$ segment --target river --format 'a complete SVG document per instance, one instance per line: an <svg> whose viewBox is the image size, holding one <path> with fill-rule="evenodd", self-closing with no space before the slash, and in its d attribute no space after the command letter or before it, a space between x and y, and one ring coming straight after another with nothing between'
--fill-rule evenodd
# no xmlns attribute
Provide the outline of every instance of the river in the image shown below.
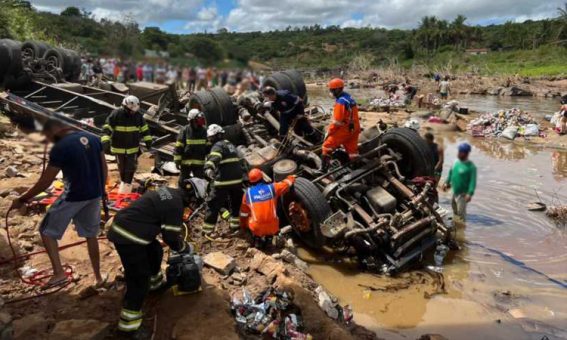
<svg viewBox="0 0 567 340"><path fill-rule="evenodd" d="M416 271L393 278L362 273L347 263L301 249L300 256L310 263L310 274L341 302L352 306L356 322L376 332L379 337L390 339L415 339L426 333L438 333L450 339L541 339L544 335L551 339L567 338L567 230L554 224L541 212L529 212L526 207L529 202L541 200L549 204L567 202L567 152L563 152L492 140L474 139L464 134L451 132L436 136L446 149L444 176L455 159L457 144L467 141L473 145L471 157L478 169L478 184L476 193L470 205L467 225L459 227L458 239L463 249L448 255L443 271L444 289L440 289L441 281L433 272ZM554 111L557 107L556 101L502 97L470 97L456 99L477 111L493 111L513 107L517 107L543 115ZM311 102L329 108L332 104L332 99L310 90ZM441 193L440 204L450 210L450 193Z"/></svg>

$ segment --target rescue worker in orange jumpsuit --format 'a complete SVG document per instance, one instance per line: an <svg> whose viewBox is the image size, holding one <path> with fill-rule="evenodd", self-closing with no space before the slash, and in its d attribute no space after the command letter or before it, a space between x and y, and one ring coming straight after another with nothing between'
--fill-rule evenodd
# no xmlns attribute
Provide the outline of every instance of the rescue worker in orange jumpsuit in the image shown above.
<svg viewBox="0 0 567 340"><path fill-rule="evenodd" d="M327 132L322 148L322 152L324 164L323 165L325 170L328 166L332 152L342 145L348 154L350 159L355 159L358 155L358 139L361 130L358 113L358 107L356 103L348 93L344 92L344 80L336 78L329 82L329 90L336 99L333 111L333 118Z"/></svg>
<svg viewBox="0 0 567 340"><path fill-rule="evenodd" d="M249 229L253 236L255 247L261 248L272 242L272 238L279 232L279 220L277 214L277 203L279 197L289 191L295 181L295 176L289 176L281 182L271 183L267 183L264 178L264 173L259 169L256 168L249 171L248 178L252 186L246 190L243 196L240 212L240 222L242 228Z"/></svg>

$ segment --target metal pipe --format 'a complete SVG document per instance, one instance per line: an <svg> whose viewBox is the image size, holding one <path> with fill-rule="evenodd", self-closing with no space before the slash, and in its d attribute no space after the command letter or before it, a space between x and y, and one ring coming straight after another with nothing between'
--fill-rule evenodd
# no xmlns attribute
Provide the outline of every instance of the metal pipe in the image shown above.
<svg viewBox="0 0 567 340"><path fill-rule="evenodd" d="M405 243L399 247L397 249L394 253L394 257L398 257L405 251L415 243L423 238L428 234L432 233L433 232L433 228L427 228L422 231L418 234L413 237Z"/></svg>
<svg viewBox="0 0 567 340"><path fill-rule="evenodd" d="M293 149L293 155L303 160L310 161L312 161L315 165L317 169L321 169L322 167L322 162L321 158L311 151L298 149Z"/></svg>
<svg viewBox="0 0 567 340"><path fill-rule="evenodd" d="M366 234L377 230L382 228L383 227L388 224L388 221L384 221L380 223L379 223L372 227L363 229L352 230L347 232L344 236L345 238L349 238L356 235L366 233Z"/></svg>
<svg viewBox="0 0 567 340"><path fill-rule="evenodd" d="M405 235L421 228L425 225L432 222L435 218L433 216L429 216L415 222L408 226L402 229L391 237L392 242L396 243L399 239Z"/></svg>

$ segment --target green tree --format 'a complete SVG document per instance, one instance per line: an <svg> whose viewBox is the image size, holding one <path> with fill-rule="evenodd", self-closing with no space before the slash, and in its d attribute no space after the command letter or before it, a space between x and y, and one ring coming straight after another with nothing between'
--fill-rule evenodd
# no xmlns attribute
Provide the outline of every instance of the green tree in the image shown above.
<svg viewBox="0 0 567 340"><path fill-rule="evenodd" d="M224 51L220 45L215 40L202 36L198 36L191 39L188 43L188 52L192 53L201 63L208 65L212 65L221 61L224 57Z"/></svg>
<svg viewBox="0 0 567 340"><path fill-rule="evenodd" d="M61 16L72 17L81 17L83 16L81 11L79 8L71 6L72 7L68 7L61 12Z"/></svg>

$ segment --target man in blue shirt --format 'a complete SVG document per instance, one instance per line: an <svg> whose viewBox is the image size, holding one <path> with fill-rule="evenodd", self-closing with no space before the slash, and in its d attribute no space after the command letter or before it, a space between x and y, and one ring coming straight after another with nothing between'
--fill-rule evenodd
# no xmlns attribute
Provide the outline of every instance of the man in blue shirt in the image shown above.
<svg viewBox="0 0 567 340"><path fill-rule="evenodd" d="M99 233L101 218L101 199L104 193L104 187L107 175L107 167L101 142L98 137L89 133L75 130L58 119L50 119L44 124L43 133L49 142L54 143L49 156L49 162L47 167L36 184L21 196L13 201L10 209L17 209L42 192L48 189L60 171L62 170L65 184L65 191L57 201L51 206L40 225L40 233L53 268L53 277L46 283L45 288L66 284L67 278L61 263L58 250L58 242L72 220L79 236L86 238L89 255L95 275L96 285L104 283L100 271L100 258L97 237Z"/></svg>

